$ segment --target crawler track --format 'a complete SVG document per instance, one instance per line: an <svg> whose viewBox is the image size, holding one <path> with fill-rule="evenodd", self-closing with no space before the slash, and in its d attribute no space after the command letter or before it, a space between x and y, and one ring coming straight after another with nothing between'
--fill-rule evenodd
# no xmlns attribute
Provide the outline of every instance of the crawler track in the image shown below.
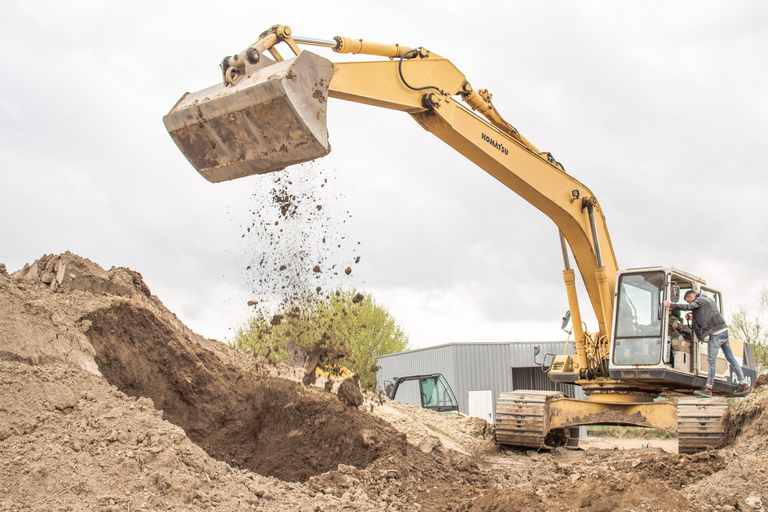
<svg viewBox="0 0 768 512"><path fill-rule="evenodd" d="M678 399L678 453L694 453L718 446L724 435L724 426L722 420L728 406L726 398L708 398L687 397Z"/></svg>
<svg viewBox="0 0 768 512"><path fill-rule="evenodd" d="M549 450L566 444L570 445L578 442L577 438L568 443L569 438L564 429L557 429L550 431L548 417L548 403L551 399L564 397L561 392L555 391L522 390L508 393L502 393L498 401L496 415L496 440L498 444L511 446L522 447L538 450L543 449Z"/></svg>

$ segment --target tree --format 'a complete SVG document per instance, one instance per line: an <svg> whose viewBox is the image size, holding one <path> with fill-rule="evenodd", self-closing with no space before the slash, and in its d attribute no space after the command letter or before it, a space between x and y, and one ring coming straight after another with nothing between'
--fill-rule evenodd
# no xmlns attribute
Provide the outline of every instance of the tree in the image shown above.
<svg viewBox="0 0 768 512"><path fill-rule="evenodd" d="M757 313L752 313L742 305L736 312L732 314L728 325L733 336L752 345L753 346L758 373L768 369L768 288L763 288L760 293L758 301L758 308Z"/></svg>
<svg viewBox="0 0 768 512"><path fill-rule="evenodd" d="M332 296L329 304L337 320L336 325L339 335L345 340L351 354L344 364L359 375L361 387L374 391L376 386L374 366L376 356L407 350L409 346L409 339L385 307L377 303L371 296L365 297L355 291L338 291Z"/></svg>
<svg viewBox="0 0 768 512"><path fill-rule="evenodd" d="M260 311L237 332L233 342L235 346L249 353L255 353L274 362L287 363L293 366L303 365L314 376L314 365L342 364L359 376L361 388L375 390L375 373L373 369L376 356L405 350L409 347L408 337L387 310L370 296L366 297L354 290L348 291L339 289L334 293L324 297L306 296L280 306L277 311L270 314Z"/></svg>
<svg viewBox="0 0 768 512"><path fill-rule="evenodd" d="M329 312L329 308L325 301L316 296L304 294L293 296L290 302L282 302L276 313L270 315L263 309L258 309L255 317L237 332L234 341L235 346L247 352L255 353L273 362L286 363L294 367L302 367L306 370L303 381L307 385L314 383L316 367L340 364L350 353L343 338L339 337L335 325L335 318Z"/></svg>

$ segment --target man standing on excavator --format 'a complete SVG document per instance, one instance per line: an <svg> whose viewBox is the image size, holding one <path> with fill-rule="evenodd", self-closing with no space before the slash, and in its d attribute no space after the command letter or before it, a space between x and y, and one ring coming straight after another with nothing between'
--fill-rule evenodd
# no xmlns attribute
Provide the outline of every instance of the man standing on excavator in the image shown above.
<svg viewBox="0 0 768 512"><path fill-rule="evenodd" d="M686 314L686 319L693 319L693 330L698 340L708 337L708 374L705 389L694 391L694 395L711 398L716 370L716 359L721 347L726 359L739 378L739 384L734 393L738 395L748 394L749 389L741 367L734 355L729 342L728 328L717 307L714 300L690 289L684 296L685 304L673 304L668 301L664 301L664 306L693 312Z"/></svg>

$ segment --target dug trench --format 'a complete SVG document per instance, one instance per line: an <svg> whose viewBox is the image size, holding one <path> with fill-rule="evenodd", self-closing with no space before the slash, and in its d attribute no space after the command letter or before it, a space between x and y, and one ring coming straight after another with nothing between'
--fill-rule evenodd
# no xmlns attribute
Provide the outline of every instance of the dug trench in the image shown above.
<svg viewBox="0 0 768 512"><path fill-rule="evenodd" d="M164 419L182 428L189 438L214 458L239 468L286 481L302 481L344 465L364 468L380 457L403 456L413 450L402 435L371 415L345 405L335 395L282 378L258 375L259 371L248 372L231 364L223 364L217 355L191 342L189 338L171 328L147 310L122 302L107 309L101 309L88 314L84 319L91 323L86 335L96 351L95 359L101 372L107 381L129 396L150 398L156 408L162 410Z"/></svg>

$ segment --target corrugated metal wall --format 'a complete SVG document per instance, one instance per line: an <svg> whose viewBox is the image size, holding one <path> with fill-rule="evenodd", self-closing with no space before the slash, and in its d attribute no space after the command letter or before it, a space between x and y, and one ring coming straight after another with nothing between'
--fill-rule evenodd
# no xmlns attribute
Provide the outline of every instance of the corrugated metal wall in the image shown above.
<svg viewBox="0 0 768 512"><path fill-rule="evenodd" d="M521 389L558 389L539 368L546 354L563 354L564 342L508 342L504 343L461 343L441 345L377 357L377 364L380 368L377 374L377 389L386 395L386 382L393 382L396 377L435 373L441 373L449 383L455 395L461 412L467 415L469 410L469 391L491 390L493 398L495 419L495 403L500 393ZM565 394L577 398L583 398L580 387L565 385ZM572 343L567 353L574 354ZM537 356L534 349L537 345L540 349ZM524 387L517 385L523 383L532 384Z"/></svg>
<svg viewBox="0 0 768 512"><path fill-rule="evenodd" d="M581 387L570 384L555 383L549 379L547 374L538 368L513 368L513 389L544 390L555 390L563 392L567 397L581 399L586 398Z"/></svg>
<svg viewBox="0 0 768 512"><path fill-rule="evenodd" d="M509 370L513 357L507 344L491 343L483 344L458 344L452 345L457 367L457 376L455 380L447 379L452 388L456 382L454 393L459 404L459 411L465 414L469 414L469 391L490 390L493 398L494 408L493 414L495 418L495 404L499 391L511 385L511 374Z"/></svg>
<svg viewBox="0 0 768 512"><path fill-rule="evenodd" d="M458 379L454 358L452 356L452 345L441 345L423 349L419 349L377 357L377 364L380 368L377 374L377 390L381 393L387 395L385 385L394 381L395 377L436 373L440 373L448 380L455 394L458 393L452 384Z"/></svg>

